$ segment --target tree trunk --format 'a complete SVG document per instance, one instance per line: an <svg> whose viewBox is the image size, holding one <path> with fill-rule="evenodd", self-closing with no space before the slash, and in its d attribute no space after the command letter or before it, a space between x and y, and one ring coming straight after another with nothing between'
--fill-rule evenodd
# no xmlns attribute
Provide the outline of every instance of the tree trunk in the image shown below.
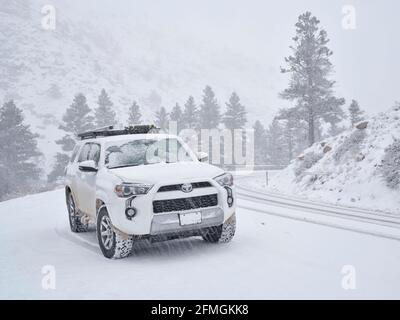
<svg viewBox="0 0 400 320"><path fill-rule="evenodd" d="M309 146L313 145L315 141L315 129L314 118L311 114L309 117L308 124L308 134Z"/></svg>

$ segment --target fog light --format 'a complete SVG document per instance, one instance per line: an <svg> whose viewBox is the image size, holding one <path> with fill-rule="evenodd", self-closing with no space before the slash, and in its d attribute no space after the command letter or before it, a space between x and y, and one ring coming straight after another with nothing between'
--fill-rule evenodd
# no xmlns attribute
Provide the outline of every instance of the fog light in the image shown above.
<svg viewBox="0 0 400 320"><path fill-rule="evenodd" d="M135 208L130 207L125 210L126 217L130 220L135 216L137 212Z"/></svg>
<svg viewBox="0 0 400 320"><path fill-rule="evenodd" d="M228 187L225 187L225 188L227 192L227 203L229 207L232 207L233 203L234 202L232 189Z"/></svg>

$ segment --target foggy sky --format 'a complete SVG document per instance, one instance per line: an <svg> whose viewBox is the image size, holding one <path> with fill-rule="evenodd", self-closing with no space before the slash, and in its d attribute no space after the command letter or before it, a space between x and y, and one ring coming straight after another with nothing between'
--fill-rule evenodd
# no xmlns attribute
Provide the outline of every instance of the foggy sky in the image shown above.
<svg viewBox="0 0 400 320"><path fill-rule="evenodd" d="M321 25L326 29L331 40L329 46L334 52L332 59L335 69L333 79L337 81L337 88L338 95L345 97L348 104L352 98L359 100L361 106L371 114L388 109L396 100L400 100L397 80L400 73L400 63L398 62L400 22L398 18L400 11L400 2L395 0L345 0L281 0L277 1L247 0L204 0L200 1L178 0L155 0L139 1L125 0L113 1L109 0L71 1L54 0L44 2L51 2L74 8L76 15L84 19L86 14L90 14L92 18L99 17L99 23L102 23L101 16L106 14L116 19L135 19L156 29L163 30L178 37L186 36L206 42L216 48L228 48L252 58L257 63L263 63L278 71L280 66L284 65L284 57L290 52L288 48L295 31L294 25L299 14L309 10L321 20ZM342 9L344 5L354 5L356 9L357 26L356 30L343 30L342 25ZM277 87L283 90L289 78L280 74ZM273 109L288 104L277 97L280 90L277 90ZM260 80L260 86L255 90L268 90Z"/></svg>

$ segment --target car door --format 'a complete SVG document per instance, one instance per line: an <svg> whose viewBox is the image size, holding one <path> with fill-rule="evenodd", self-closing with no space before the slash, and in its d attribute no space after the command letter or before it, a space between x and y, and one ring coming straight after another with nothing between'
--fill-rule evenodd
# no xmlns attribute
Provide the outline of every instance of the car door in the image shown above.
<svg viewBox="0 0 400 320"><path fill-rule="evenodd" d="M82 147L78 157L77 164L77 168L74 181L73 179L73 188L78 208L82 212L86 213L86 208L87 206L85 198L86 198L86 189L85 185L86 176L85 178L86 173L79 169L79 166L81 162L88 160L89 155L90 151L91 145L90 143L86 143Z"/></svg>
<svg viewBox="0 0 400 320"><path fill-rule="evenodd" d="M96 198L96 182L97 172L86 172L80 171L82 201L82 211L87 214L91 216L95 216L96 210L95 204ZM87 160L93 160L98 167L100 156L100 152L101 148L99 143L90 143L88 144L90 147L88 153Z"/></svg>
<svg viewBox="0 0 400 320"><path fill-rule="evenodd" d="M76 188L77 183L76 183L78 168L77 159L82 145L78 144L77 144L74 149L72 155L68 164L66 168L66 185L68 185L72 190L74 198L75 198Z"/></svg>

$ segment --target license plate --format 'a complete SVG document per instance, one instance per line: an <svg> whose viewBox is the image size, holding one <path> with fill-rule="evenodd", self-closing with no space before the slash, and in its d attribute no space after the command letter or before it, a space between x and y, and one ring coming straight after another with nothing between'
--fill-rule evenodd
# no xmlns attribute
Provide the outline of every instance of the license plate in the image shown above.
<svg viewBox="0 0 400 320"><path fill-rule="evenodd" d="M202 217L201 212L191 212L193 213L179 214L180 224L182 226L187 225L198 224L202 222Z"/></svg>

